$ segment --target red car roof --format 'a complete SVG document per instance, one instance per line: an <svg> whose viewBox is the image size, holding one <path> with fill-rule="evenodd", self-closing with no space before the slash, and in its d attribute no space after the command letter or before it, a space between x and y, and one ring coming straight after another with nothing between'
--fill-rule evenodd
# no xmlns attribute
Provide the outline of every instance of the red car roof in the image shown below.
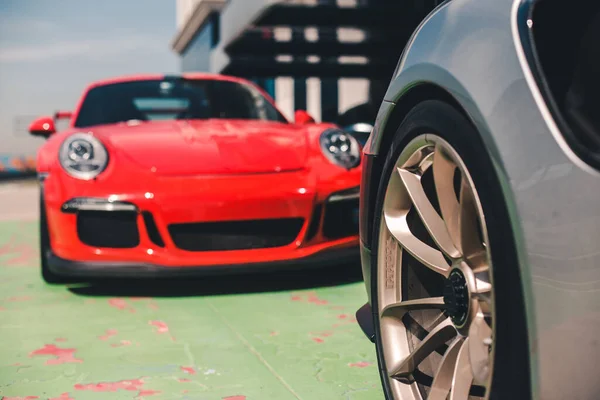
<svg viewBox="0 0 600 400"><path fill-rule="evenodd" d="M134 81L145 80L157 80L164 79L168 77L181 77L187 79L198 79L219 80L230 81L248 84L252 84L250 81L236 77L217 74L194 72L195 73L172 74L146 74L126 75L104 79L93 82L87 86L88 90L94 87L102 86L117 83Z"/></svg>

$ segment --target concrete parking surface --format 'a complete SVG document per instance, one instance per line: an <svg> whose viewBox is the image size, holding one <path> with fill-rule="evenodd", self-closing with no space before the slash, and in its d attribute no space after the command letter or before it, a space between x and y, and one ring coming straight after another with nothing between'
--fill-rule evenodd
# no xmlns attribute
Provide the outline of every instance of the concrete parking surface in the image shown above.
<svg viewBox="0 0 600 400"><path fill-rule="evenodd" d="M246 276L233 276L182 281L120 282L55 286L44 285L39 275L37 216L37 185L30 183L0 184L0 392L3 399L196 399L261 400L382 399L373 345L364 338L354 318L354 312L366 299L358 264L325 270Z"/></svg>

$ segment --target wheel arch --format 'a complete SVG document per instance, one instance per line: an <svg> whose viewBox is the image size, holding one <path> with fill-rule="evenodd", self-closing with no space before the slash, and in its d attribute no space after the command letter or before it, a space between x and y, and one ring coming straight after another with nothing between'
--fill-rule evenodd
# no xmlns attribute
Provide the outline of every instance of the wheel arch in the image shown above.
<svg viewBox="0 0 600 400"><path fill-rule="evenodd" d="M496 176L500 184L504 202L509 216L517 258L520 265L519 272L524 303L525 324L527 330L526 345L529 350L527 357L530 368L529 383L529 393L535 393L537 384L537 361L536 340L537 334L534 321L532 304L533 300L532 282L523 271L529 268L520 219L516 205L516 200L502 161L493 138L485 120L473 99L469 96L467 91L454 79L447 90L443 84L433 81L423 81L408 83L402 79L405 83L402 87L398 87L398 80L392 82L385 99L389 106L385 113L381 113L383 106L377 118L380 124L376 131L377 137L371 138L365 153L372 157L372 164L369 176L381 178L387 152L391 145L397 129L412 109L420 103L430 100L437 100L448 104L465 117L473 126L488 153L494 167ZM369 206L368 211L368 221L372 223L374 215L376 200L380 183L378 180L370 183L367 192ZM372 248L372 238L373 226L368 226L369 238L365 243L370 251ZM455 92L455 85L459 85L461 90ZM370 300L373 293L369 293Z"/></svg>
<svg viewBox="0 0 600 400"><path fill-rule="evenodd" d="M369 176L381 177L385 160L385 154L390 147L397 129L411 110L420 103L429 100L438 100L449 104L471 121L468 113L458 100L447 90L437 83L430 81L422 81L415 83L407 84L405 90L395 92L390 96L390 91L396 86L393 81L383 102L392 106L388 108L381 107L376 124L375 136L370 138L365 149L366 155L373 156ZM379 181L370 183L366 192L368 208L368 214L367 221L372 222L375 203L379 186ZM365 228L364 242L367 248L371 250L372 225ZM387 100L389 95L391 100ZM377 125L380 125L378 130Z"/></svg>

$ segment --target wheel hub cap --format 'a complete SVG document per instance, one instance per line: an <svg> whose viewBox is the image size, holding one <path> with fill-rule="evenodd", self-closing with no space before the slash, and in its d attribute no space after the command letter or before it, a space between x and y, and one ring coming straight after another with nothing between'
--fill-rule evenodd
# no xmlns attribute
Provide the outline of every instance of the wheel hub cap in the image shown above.
<svg viewBox="0 0 600 400"><path fill-rule="evenodd" d="M470 296L466 279L463 273L458 269L454 269L450 274L448 278L445 282L444 291L444 302L446 306L446 312L456 326L460 327L464 325L469 314L469 300Z"/></svg>

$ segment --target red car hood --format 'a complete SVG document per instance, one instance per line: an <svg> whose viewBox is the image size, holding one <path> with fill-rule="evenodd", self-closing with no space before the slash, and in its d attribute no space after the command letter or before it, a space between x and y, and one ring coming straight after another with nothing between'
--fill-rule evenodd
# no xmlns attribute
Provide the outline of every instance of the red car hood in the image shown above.
<svg viewBox="0 0 600 400"><path fill-rule="evenodd" d="M159 121L143 122L136 125L119 124L91 129L95 135L140 165L162 175L223 174L261 173L297 170L304 167L308 152L306 134L301 127L281 123L261 121L237 121L216 119L199 121Z"/></svg>

